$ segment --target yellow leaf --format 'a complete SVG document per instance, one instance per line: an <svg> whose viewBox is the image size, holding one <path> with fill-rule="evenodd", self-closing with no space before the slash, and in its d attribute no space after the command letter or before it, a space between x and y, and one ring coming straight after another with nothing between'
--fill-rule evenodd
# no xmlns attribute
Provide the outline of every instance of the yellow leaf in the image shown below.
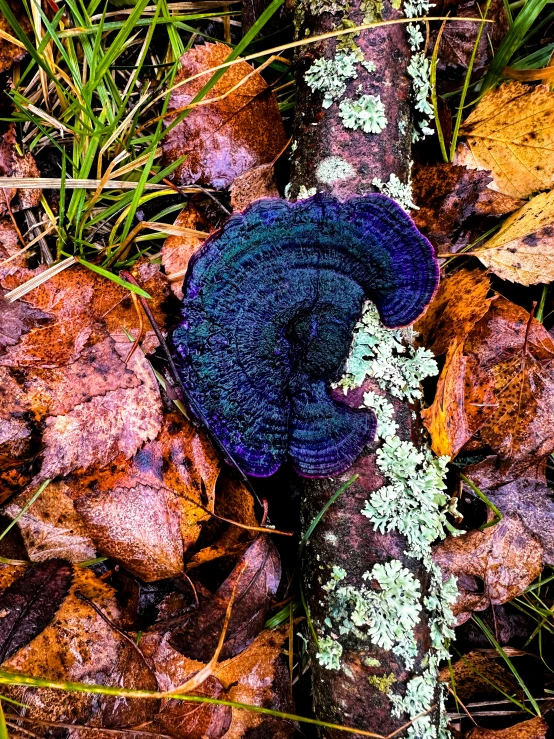
<svg viewBox="0 0 554 739"><path fill-rule="evenodd" d="M546 85L537 86L525 85L519 82L509 82L486 94L462 126L461 133L466 139L466 146L462 145L458 150L457 163L476 169L491 170L494 189L517 198L526 198L534 192L551 189L554 185L554 93L550 93Z"/></svg>
<svg viewBox="0 0 554 739"><path fill-rule="evenodd" d="M539 194L507 219L500 230L478 252L479 258L483 264L503 279L526 285L549 282L554 280L554 191Z"/></svg>

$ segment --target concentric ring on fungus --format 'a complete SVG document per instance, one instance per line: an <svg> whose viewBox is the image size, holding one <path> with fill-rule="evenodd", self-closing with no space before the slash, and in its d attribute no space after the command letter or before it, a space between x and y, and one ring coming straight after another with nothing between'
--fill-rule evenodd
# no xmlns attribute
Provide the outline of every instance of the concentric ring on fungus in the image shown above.
<svg viewBox="0 0 554 739"><path fill-rule="evenodd" d="M182 319L172 338L176 363L189 397L192 412L202 421L244 473L262 478L273 474L288 459L302 476L319 477L337 474L347 469L375 434L376 420L372 412L350 408L330 398L329 385L340 377L364 299L374 301L384 325L391 328L409 325L422 314L438 287L439 271L431 244L420 234L407 214L393 201L381 195L358 196L343 203L329 196L320 195L292 204L275 198L257 201L241 214L233 215L221 230L211 235L192 259L185 278Z"/></svg>

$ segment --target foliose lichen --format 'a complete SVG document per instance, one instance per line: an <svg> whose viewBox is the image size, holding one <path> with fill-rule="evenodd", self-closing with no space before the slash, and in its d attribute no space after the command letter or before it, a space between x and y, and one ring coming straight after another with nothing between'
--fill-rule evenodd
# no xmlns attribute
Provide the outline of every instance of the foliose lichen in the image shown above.
<svg viewBox="0 0 554 739"><path fill-rule="evenodd" d="M408 682L403 696L394 692L394 684L385 687L391 701L393 715L400 717L406 713L412 722L405 735L410 739L446 739L448 735L442 690L438 685L439 662L449 656L448 643L454 636L454 619L450 608L458 596L454 577L443 584L442 573L431 557L431 543L445 536L448 502L444 480L448 458L436 458L429 449L416 447L414 443L398 438L394 407L385 396L372 391L364 393L363 406L373 409L377 417L377 435L383 442L376 454L377 466L387 482L371 494L362 511L374 528L382 532L397 530L407 538L406 555L421 560L429 575L429 584L422 598L420 584L400 561L394 559L376 566L362 577L368 582L377 582L380 589L348 585L348 573L342 568L332 567L330 581L326 584L328 613L324 626L326 651L331 651L334 659L321 655L330 669L335 669L342 655L341 636L352 634L401 657L406 669L413 668L417 647L414 630L421 614L421 602L427 611L432 647L425 656L422 670ZM345 373L339 384L345 389L360 386L368 376L374 379L384 391L402 400L412 401L421 396L420 382L426 377L437 374L437 365L430 352L412 347L413 329L387 330L381 326L376 309L368 303L357 326ZM429 714L438 694L441 713L438 724ZM378 690L384 686L385 675L372 682Z"/></svg>
<svg viewBox="0 0 554 739"><path fill-rule="evenodd" d="M382 132L387 125L387 119L385 113L385 108L379 96L365 94L356 100L347 98L340 103L339 108L339 114L345 127L351 129L361 129L366 133L378 134Z"/></svg>
<svg viewBox="0 0 554 739"><path fill-rule="evenodd" d="M430 64L422 48L425 41L420 24L412 24L407 25L407 39L412 53L412 57L408 66L407 71L412 80L412 85L414 100L414 108L424 116L415 122L412 133L412 140L416 141L433 133L431 123L435 113L428 99L431 93L430 70ZM433 5L427 0L404 0L404 12L407 17L416 17L426 15Z"/></svg>
<svg viewBox="0 0 554 739"><path fill-rule="evenodd" d="M337 156L329 156L321 161L316 171L316 177L322 183L330 185L338 181L347 180L353 178L356 174L354 167L346 160Z"/></svg>
<svg viewBox="0 0 554 739"><path fill-rule="evenodd" d="M322 58L317 59L306 72L304 76L306 82L312 90L321 92L324 96L322 106L326 109L345 94L348 81L357 77L356 65L359 61L354 53L350 52L340 51L332 59Z"/></svg>
<svg viewBox="0 0 554 739"><path fill-rule="evenodd" d="M395 200L406 212L418 208L412 200L412 189L410 178L407 183L402 183L396 174L392 173L387 182L383 182L380 178L373 178L372 183L379 191Z"/></svg>

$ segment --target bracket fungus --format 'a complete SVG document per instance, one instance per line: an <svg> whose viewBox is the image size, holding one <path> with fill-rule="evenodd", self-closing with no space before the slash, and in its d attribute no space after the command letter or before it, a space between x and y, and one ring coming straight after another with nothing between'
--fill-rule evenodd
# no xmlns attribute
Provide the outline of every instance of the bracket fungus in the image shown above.
<svg viewBox="0 0 554 739"><path fill-rule="evenodd" d="M374 194L342 202L322 194L293 204L277 199L260 200L230 219L222 229L210 237L191 260L185 280L182 319L172 336L175 360L193 412L218 441L232 461L247 475L263 477L272 475L288 459L302 476L320 477L336 474L348 468L367 444L373 440L377 420L371 412L350 408L330 397L330 383L339 379L351 344L353 332L365 299L374 301L384 325L391 328L408 325L421 315L437 288L439 272L433 249L401 208L389 198Z"/></svg>

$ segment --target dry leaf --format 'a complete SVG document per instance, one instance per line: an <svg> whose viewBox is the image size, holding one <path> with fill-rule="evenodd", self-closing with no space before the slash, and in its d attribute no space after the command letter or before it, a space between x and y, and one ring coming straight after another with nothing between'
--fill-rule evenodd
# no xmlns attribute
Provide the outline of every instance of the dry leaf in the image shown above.
<svg viewBox="0 0 554 739"><path fill-rule="evenodd" d="M206 510L213 510L215 485L220 467L218 459L209 441L179 414L167 414L161 434L154 440L148 443L129 461L120 456L110 466L91 471L87 474L67 481L78 512L82 518L85 530L95 543L100 552L122 562L128 570L147 581L152 581L179 575L183 572L183 553L195 543L200 533L200 524L210 517ZM199 508L194 502L200 503L204 508Z"/></svg>
<svg viewBox="0 0 554 739"><path fill-rule="evenodd" d="M281 116L275 96L258 72L249 64L241 61L228 69L204 100L228 95L215 102L196 106L163 140L164 162L170 163L186 155L185 161L173 172L176 179L180 184L200 183L220 188L228 187L237 176L257 166L271 162L285 146L286 140ZM222 64L231 52L231 48L221 43L208 43L191 49L181 59L182 67L175 79L176 85L200 72ZM210 76L204 75L171 92L168 113L187 106L208 80Z"/></svg>
<svg viewBox="0 0 554 739"><path fill-rule="evenodd" d="M256 200L266 197L279 197L275 176L274 163L268 163L249 170L237 176L234 180L230 188L231 196L231 204L234 210L241 211Z"/></svg>
<svg viewBox="0 0 554 739"><path fill-rule="evenodd" d="M554 185L554 93L549 92L548 86L533 86L515 82L508 82L486 94L463 124L460 133L466 138L467 146L458 150L457 163L476 169L490 170L494 179L493 187L501 193L524 199L534 192L551 189Z"/></svg>
<svg viewBox="0 0 554 739"><path fill-rule="evenodd" d="M204 238L192 235L172 236L166 238L161 250L161 256L162 264L170 282L172 291L179 300L183 299L182 287L186 268L191 257L203 243ZM202 213L191 203L178 214L174 225L206 232L210 229Z"/></svg>
<svg viewBox="0 0 554 739"><path fill-rule="evenodd" d="M88 533L82 518L75 510L73 501L69 494L68 486L62 481L50 483L33 504L19 519L17 524L23 537L28 557L32 561L37 562L54 558L62 558L74 563L82 562L96 557L96 548ZM37 489L33 485L11 500L4 510L5 514L12 519L19 515Z"/></svg>
<svg viewBox="0 0 554 739"><path fill-rule="evenodd" d="M193 615L185 627L173 634L171 641L172 646L186 656L206 662L213 656L221 633L227 608L233 593L235 593L230 621L228 625L226 637L221 653L222 658L234 656L247 647L261 630L280 581L281 569L279 554L268 536L260 535L248 549L228 577L218 589Z"/></svg>
<svg viewBox="0 0 554 739"><path fill-rule="evenodd" d="M431 407L422 412L424 422L431 435L433 449L438 454L456 455L467 441L478 432L480 441L492 449L501 459L524 466L529 465L546 456L554 450L554 343L546 330L523 309L500 296L490 304L489 311L471 330L463 344L451 345L438 384L435 399ZM451 308L456 314L467 301L464 295L459 301L459 306Z"/></svg>
<svg viewBox="0 0 554 739"><path fill-rule="evenodd" d="M285 711L292 711L292 700L290 688L290 679L285 658L282 652L284 643L288 636L288 626L279 629L262 631L250 645L238 655L216 665L213 676L224 689L228 700ZM183 684L192 675L204 667L204 663L184 656L175 650L169 643L169 636L150 631L144 635L141 641L141 648L154 670L161 690L170 691ZM294 733L295 727L291 723L243 710L231 708L231 724L222 739L242 739L257 730L253 735L281 739L286 739ZM173 701L163 701L158 720L163 721L167 711L174 723L178 720L177 704ZM189 709L181 703L180 714L186 716Z"/></svg>
<svg viewBox="0 0 554 739"><path fill-rule="evenodd" d="M499 231L477 251L481 262L501 278L525 285L551 282L554 278L554 191L539 194L506 220Z"/></svg>
<svg viewBox="0 0 554 739"><path fill-rule="evenodd" d="M86 569L74 568L71 588L48 626L1 664L4 669L40 677L47 676L53 680L76 681L123 687L157 690L156 680L138 650L93 609L90 603L78 597L78 592L96 605L109 620L117 625L119 610L112 589ZM24 715L43 720L85 724L107 728L135 726L152 719L157 709L156 701L105 696L100 702L98 696L54 690L6 686L2 689L8 696L27 705ZM48 729L33 726L34 733L43 736L48 735Z"/></svg>
<svg viewBox="0 0 554 739"><path fill-rule="evenodd" d="M11 123L0 141L0 175L4 177L41 177L34 158L30 151L21 156L16 149L16 143L15 124ZM34 189L26 188L21 189L15 188L2 188L0 192L0 215L5 215L10 211L17 211L39 206L42 190L38 188ZM2 62L2 49L0 45L0 67ZM0 28L2 24L3 17L0 16Z"/></svg>
<svg viewBox="0 0 554 739"><path fill-rule="evenodd" d="M414 328L421 336L421 342L437 356L447 353L451 345L456 345L464 341L468 333L474 326L488 311L491 299L487 297L490 290L490 279L485 271L461 269L441 281L437 292L423 317L415 323Z"/></svg>
<svg viewBox="0 0 554 739"><path fill-rule="evenodd" d="M22 60L26 54L26 50L4 38L0 37L0 72L4 72L10 69L14 62ZM29 34L31 31L31 26L26 12L23 6L16 0L8 0L8 4L10 8L15 14L25 33ZM2 13L0 13L0 29L14 37L14 32L10 24Z"/></svg>
<svg viewBox="0 0 554 739"><path fill-rule="evenodd" d="M414 201L419 209L413 212L414 222L433 244L442 250L447 249L455 252L450 243L455 241L457 249L468 242L471 234L465 227L468 220L475 215L489 215L500 216L513 211L521 205L520 201L490 190L488 186L492 179L490 173L444 163L415 166L413 172L413 191Z"/></svg>
<svg viewBox="0 0 554 739"><path fill-rule="evenodd" d="M505 603L522 593L542 571L542 547L538 538L527 530L519 516L514 513L506 514L497 524L482 531L474 531L455 537L448 538L433 548L433 559L440 567L445 578L454 575L458 581L459 596L453 608L459 624L467 620L473 611L484 611L488 606ZM485 590L479 590L478 581L482 581Z"/></svg>
<svg viewBox="0 0 554 739"><path fill-rule="evenodd" d="M501 664L494 657L475 650L464 655L451 666L453 673L456 696L463 702L494 700L500 699L502 690L505 694L516 696L519 700L524 700L524 694L515 677ZM447 683L451 683L450 665L442 668L440 672L440 680Z"/></svg>
<svg viewBox="0 0 554 739"><path fill-rule="evenodd" d="M517 724L508 728L500 729L485 729L478 727L472 728L467 735L467 739L546 739L548 726L543 717L535 717L534 718Z"/></svg>

